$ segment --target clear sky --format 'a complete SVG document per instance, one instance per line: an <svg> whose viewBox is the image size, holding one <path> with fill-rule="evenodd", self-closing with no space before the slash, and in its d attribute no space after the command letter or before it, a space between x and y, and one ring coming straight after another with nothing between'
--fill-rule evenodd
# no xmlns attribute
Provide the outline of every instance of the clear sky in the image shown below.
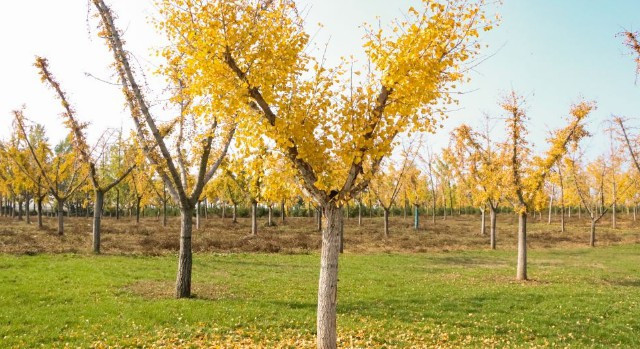
<svg viewBox="0 0 640 349"><path fill-rule="evenodd" d="M640 29L640 0L504 0L504 4L495 8L502 18L500 26L480 38L490 46L483 53L489 58L472 73L473 82L461 89L470 92L460 97L462 109L453 113L443 129L429 140L437 147L448 143L450 129L462 122L478 126L483 112L499 118L500 113L497 102L501 95L512 88L527 96L532 141L542 149L547 130L561 126L570 106L579 96L597 101L598 109L592 116L590 128L595 137L588 142L589 154L596 154L605 148L606 138L604 134L605 122L612 114L634 116L640 114L640 87L636 86L633 60L616 34L622 29ZM3 45L0 68L0 126L0 137L8 137L12 118L11 111L26 103L28 117L46 126L52 140L57 141L66 133L59 116L61 110L52 92L41 84L33 65L35 54L49 57L51 68L69 94L82 120L90 121L89 136L94 139L106 128L128 127L130 123L119 89L85 74L89 73L103 80L114 81L109 65L111 59L102 42L96 36L96 19L91 17L87 0L22 0L18 1L3 1L0 7L0 31ZM398 16L418 0L300 0L300 5L308 12L309 33L316 33L318 21L324 25L315 38L319 46L329 40L328 58L335 63L340 56L361 55L362 22L375 22L378 15L383 24ZM162 44L162 40L154 31L147 19L155 13L151 0L109 0L119 17L119 26L126 28L127 47L134 53L140 66L147 71L153 70L152 50ZM163 84L148 73L149 87L159 93ZM495 127L495 136L501 138L500 127Z"/></svg>

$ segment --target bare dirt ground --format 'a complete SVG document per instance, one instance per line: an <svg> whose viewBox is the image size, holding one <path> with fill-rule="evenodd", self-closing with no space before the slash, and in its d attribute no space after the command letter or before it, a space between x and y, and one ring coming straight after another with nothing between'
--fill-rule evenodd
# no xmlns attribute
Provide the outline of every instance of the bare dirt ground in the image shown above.
<svg viewBox="0 0 640 349"><path fill-rule="evenodd" d="M421 227L417 231L413 229L412 217L391 217L390 238L384 238L382 217L363 217L363 225L359 227L357 218L345 219L344 244L346 253L404 252L411 253L489 248L489 237L480 235L480 215L447 216L447 220L437 217L434 225L430 217L421 217ZM201 220L201 228L193 231L193 247L195 252L221 252L307 253L319 251L321 241L314 218L288 217L284 223L278 218L274 219L276 226L268 227L266 218L259 218L259 231L257 236L250 236L250 222L248 218L239 218L235 225L231 219L210 216ZM56 233L57 219L45 217L45 228L39 231L36 224L0 216L0 253L21 254L52 253L91 253L91 219L82 217L65 217L65 233L61 237ZM102 250L104 254L123 254L156 255L174 253L179 249L179 217L170 217L168 227L163 227L160 219L143 217L138 225L131 216L119 219L103 217ZM580 221L575 215L567 220L566 233L560 233L559 217L555 216L551 225L547 224L547 216L542 219L530 217L528 227L528 244L532 248L588 247L589 235L589 222L584 215ZM619 213L617 230L611 229L610 216L604 218L597 226L597 245L640 244L640 219L635 223L630 215ZM512 214L498 214L497 237L499 249L513 249L516 245L517 217Z"/></svg>

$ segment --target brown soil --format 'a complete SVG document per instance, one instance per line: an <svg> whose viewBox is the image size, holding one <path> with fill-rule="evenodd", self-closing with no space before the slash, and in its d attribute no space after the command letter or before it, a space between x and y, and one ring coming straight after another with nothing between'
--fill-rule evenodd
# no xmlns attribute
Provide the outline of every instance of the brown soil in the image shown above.
<svg viewBox="0 0 640 349"><path fill-rule="evenodd" d="M345 219L345 251L357 253L382 252L409 252L443 251L467 249L487 249L489 244L488 236L479 235L480 217L476 215L461 215L446 218L438 217L434 225L430 217L421 217L421 230L413 230L411 217L391 217L390 238L383 238L382 217L363 217L363 225L358 227L357 218ZM230 218L209 217L201 220L201 229L193 232L193 247L195 252L251 252L274 253L306 253L318 251L321 243L320 233L316 232L315 218L288 217L283 224L278 218L274 227L267 227L265 218L260 218L258 236L250 237L250 220L242 217L235 225ZM34 223L28 225L23 221L0 216L0 253L23 254L50 253L91 253L91 218L65 217L65 235L59 236L56 232L57 221L53 218L45 218L45 228L40 231ZM127 217L119 219L104 217L102 228L102 252L108 254L131 254L154 255L174 253L179 249L179 217L170 217L168 227L163 227L161 221L154 218L144 218L136 225L134 218ZM574 216L568 220L566 232L561 234L557 216L551 225L546 224L546 216L542 221L530 217L528 227L528 243L531 248L555 248L588 246L589 236L589 223L584 217L580 221ZM640 243L640 221L634 223L629 215L619 214L617 230L610 229L610 221L604 219L597 226L597 244L601 246L628 243ZM500 214L497 223L498 248L514 249L516 245L516 217L511 214Z"/></svg>

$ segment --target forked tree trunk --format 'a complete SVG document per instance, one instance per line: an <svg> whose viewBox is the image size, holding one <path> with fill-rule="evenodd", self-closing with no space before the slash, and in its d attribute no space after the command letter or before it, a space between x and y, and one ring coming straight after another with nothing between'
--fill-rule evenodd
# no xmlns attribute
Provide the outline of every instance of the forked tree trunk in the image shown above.
<svg viewBox="0 0 640 349"><path fill-rule="evenodd" d="M389 208L383 207L383 212L384 230L384 237L387 238L389 237Z"/></svg>
<svg viewBox="0 0 640 349"><path fill-rule="evenodd" d="M419 228L419 206L414 204L414 230L418 230Z"/></svg>
<svg viewBox="0 0 640 349"><path fill-rule="evenodd" d="M251 235L256 236L258 231L257 220L257 203L255 200L251 202Z"/></svg>
<svg viewBox="0 0 640 349"><path fill-rule="evenodd" d="M97 254L101 252L100 250L101 236L101 220L102 210L104 199L104 192L96 190L94 192L94 201L93 224L93 252Z"/></svg>
<svg viewBox="0 0 640 349"><path fill-rule="evenodd" d="M524 211L518 214L518 251L517 267L517 271L516 280L527 280L527 256L526 233L526 227L527 215Z"/></svg>
<svg viewBox="0 0 640 349"><path fill-rule="evenodd" d="M324 212L326 219L326 226L322 233L321 264L319 279L318 296L317 321L317 347L321 349L335 349L337 346L337 334L336 319L338 276L338 269L340 237L340 230L343 220L343 215L340 208L328 203L325 207Z"/></svg>
<svg viewBox="0 0 640 349"><path fill-rule="evenodd" d="M193 209L189 208L188 209L182 208L181 211L181 220L180 243L179 258L176 285L176 298L187 298L191 296L191 282L192 260L192 231Z"/></svg>
<svg viewBox="0 0 640 349"><path fill-rule="evenodd" d="M59 235L63 235L64 233L64 200L59 199L57 200L58 220L58 227L57 231Z"/></svg>
<svg viewBox="0 0 640 349"><path fill-rule="evenodd" d="M591 220L590 231L590 247L595 247L596 233L595 234L596 228L596 222L594 218L592 216Z"/></svg>
<svg viewBox="0 0 640 349"><path fill-rule="evenodd" d="M492 250L496 249L497 236L496 238L496 211L494 207L490 205L490 245Z"/></svg>

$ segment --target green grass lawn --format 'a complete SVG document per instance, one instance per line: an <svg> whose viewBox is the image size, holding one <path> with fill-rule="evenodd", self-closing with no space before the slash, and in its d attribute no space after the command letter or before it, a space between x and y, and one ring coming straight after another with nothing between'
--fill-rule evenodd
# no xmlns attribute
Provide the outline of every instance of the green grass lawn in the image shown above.
<svg viewBox="0 0 640 349"><path fill-rule="evenodd" d="M594 249L536 250L530 252L530 282L515 282L515 251L477 251L419 254L401 254L343 255L340 261L338 324L341 345L359 347L514 347L519 346L640 347L640 244ZM124 346L233 346L296 347L313 345L317 280L319 265L319 255L247 254L218 255L197 253L194 257L194 299L176 300L171 298L177 261L175 257L92 256L84 255L0 255L0 347Z"/></svg>

